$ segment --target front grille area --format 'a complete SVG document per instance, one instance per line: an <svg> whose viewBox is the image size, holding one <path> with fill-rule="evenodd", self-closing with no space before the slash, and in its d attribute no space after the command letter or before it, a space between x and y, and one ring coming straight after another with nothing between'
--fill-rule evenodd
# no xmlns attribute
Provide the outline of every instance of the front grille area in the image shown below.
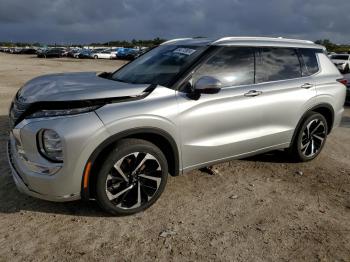
<svg viewBox="0 0 350 262"><path fill-rule="evenodd" d="M30 105L19 102L17 98L15 98L12 103L10 109L9 119L10 121L10 127L12 130L17 123L22 119L25 113L29 107L29 106Z"/></svg>

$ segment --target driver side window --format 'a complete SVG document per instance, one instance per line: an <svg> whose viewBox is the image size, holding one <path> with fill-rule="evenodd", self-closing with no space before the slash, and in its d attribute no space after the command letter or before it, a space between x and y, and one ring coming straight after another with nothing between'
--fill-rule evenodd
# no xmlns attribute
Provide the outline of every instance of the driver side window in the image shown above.
<svg viewBox="0 0 350 262"><path fill-rule="evenodd" d="M193 78L193 83L195 83L200 77L205 76L210 76L215 78L221 81L223 87L236 86L254 84L254 49L247 47L223 47L223 48L201 65L198 70L194 73Z"/></svg>

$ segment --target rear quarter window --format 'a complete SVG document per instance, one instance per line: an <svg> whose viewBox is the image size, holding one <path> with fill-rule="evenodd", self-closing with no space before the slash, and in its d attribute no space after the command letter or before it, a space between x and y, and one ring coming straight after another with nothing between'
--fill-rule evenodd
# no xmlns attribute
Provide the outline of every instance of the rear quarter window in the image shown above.
<svg viewBox="0 0 350 262"><path fill-rule="evenodd" d="M318 72L319 71L319 67L317 57L317 53L322 53L322 50L308 49L299 49L299 52L304 64L305 68L303 68L303 76L309 76L314 74Z"/></svg>

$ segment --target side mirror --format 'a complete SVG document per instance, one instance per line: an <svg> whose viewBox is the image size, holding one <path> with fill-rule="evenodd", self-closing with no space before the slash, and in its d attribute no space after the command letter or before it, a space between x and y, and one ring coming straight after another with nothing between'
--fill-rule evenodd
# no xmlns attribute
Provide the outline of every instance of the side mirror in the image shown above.
<svg viewBox="0 0 350 262"><path fill-rule="evenodd" d="M221 90L222 84L219 80L213 77L209 76L203 76L196 81L194 85L194 89L195 93L202 94L215 94L219 92Z"/></svg>

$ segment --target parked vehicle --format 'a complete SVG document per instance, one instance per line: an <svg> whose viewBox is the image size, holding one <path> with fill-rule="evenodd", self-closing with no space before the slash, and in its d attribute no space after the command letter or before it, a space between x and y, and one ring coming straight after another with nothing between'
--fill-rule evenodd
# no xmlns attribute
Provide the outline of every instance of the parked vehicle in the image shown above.
<svg viewBox="0 0 350 262"><path fill-rule="evenodd" d="M67 52L66 56L69 57L74 58L78 58L78 56L80 52L81 49L71 49Z"/></svg>
<svg viewBox="0 0 350 262"><path fill-rule="evenodd" d="M31 196L53 201L68 201L80 199L96 199L105 211L118 215L128 215L144 210L152 205L159 198L165 187L168 174L174 176L185 172L232 159L242 158L278 149L287 149L293 158L299 161L310 161L319 155L329 134L341 121L346 90L342 76L323 51L323 47L308 41L270 38L229 37L213 41L206 39L182 39L165 42L113 73L78 73L56 74L38 77L25 84L17 93L10 108L10 123L11 127L8 154L13 176L19 190Z"/></svg>
<svg viewBox="0 0 350 262"><path fill-rule="evenodd" d="M6 52L6 53L10 52L10 48L6 47L1 47L0 50L0 52Z"/></svg>
<svg viewBox="0 0 350 262"><path fill-rule="evenodd" d="M20 50L19 53L20 54L36 54L37 52L37 50L33 48L24 48Z"/></svg>
<svg viewBox="0 0 350 262"><path fill-rule="evenodd" d="M91 50L90 50L84 49L86 50L80 50L78 54L75 56L78 58L91 58L91 54L92 54Z"/></svg>
<svg viewBox="0 0 350 262"><path fill-rule="evenodd" d="M349 104L350 104L350 74L346 74L345 76L344 74L344 84L345 84L347 88L346 99L346 103Z"/></svg>
<svg viewBox="0 0 350 262"><path fill-rule="evenodd" d="M1 47L0 50L0 52L9 52L10 48L6 47Z"/></svg>
<svg viewBox="0 0 350 262"><path fill-rule="evenodd" d="M108 50L99 51L101 52L95 52L97 53L93 52L91 55L91 57L95 59L112 59L116 57L116 54L110 49L106 49Z"/></svg>
<svg viewBox="0 0 350 262"><path fill-rule="evenodd" d="M336 55L332 55L331 58L332 61L340 71L340 72L345 73L349 73L350 71L350 55L346 54L334 54Z"/></svg>
<svg viewBox="0 0 350 262"><path fill-rule="evenodd" d="M93 54L102 52L103 51L107 49L105 48L95 48L91 50L92 53L91 54L93 59Z"/></svg>
<svg viewBox="0 0 350 262"><path fill-rule="evenodd" d="M124 59L127 60L132 60L130 61L134 60L140 56L148 51L147 47L146 49L138 50L134 49L129 52L129 53L125 55Z"/></svg>
<svg viewBox="0 0 350 262"><path fill-rule="evenodd" d="M15 47L10 49L10 53L15 54L19 54L21 52L22 48L19 47Z"/></svg>
<svg viewBox="0 0 350 262"><path fill-rule="evenodd" d="M51 58L56 57L58 58L63 56L64 50L65 49L59 48L50 48L41 51L37 53L37 57L42 58Z"/></svg>
<svg viewBox="0 0 350 262"><path fill-rule="evenodd" d="M116 55L118 59L127 59L133 56L133 54L134 54L138 51L137 49L129 48L119 48L119 49Z"/></svg>

